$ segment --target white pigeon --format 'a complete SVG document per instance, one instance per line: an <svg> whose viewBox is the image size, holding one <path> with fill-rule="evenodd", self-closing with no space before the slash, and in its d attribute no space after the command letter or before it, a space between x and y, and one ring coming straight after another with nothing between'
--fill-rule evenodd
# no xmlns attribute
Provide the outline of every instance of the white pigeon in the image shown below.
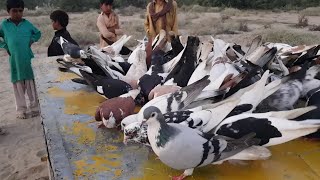
<svg viewBox="0 0 320 180"><path fill-rule="evenodd" d="M109 45L107 46L102 48L101 50L106 52L111 55L119 55L121 50L124 45L125 44L130 40L131 36L123 35L123 36L111 45Z"/></svg>
<svg viewBox="0 0 320 180"><path fill-rule="evenodd" d="M125 76L119 75L119 78L124 81L127 82L133 82L128 84L134 84L133 88L137 88L138 84L138 80L147 72L146 57L146 51L145 51L141 49L136 52L135 60L133 64L130 67L128 71Z"/></svg>
<svg viewBox="0 0 320 180"><path fill-rule="evenodd" d="M138 59L136 57L138 52L142 50L145 50L145 45L143 44L141 44L137 46L133 51L128 58L127 62L131 64L136 63L134 62Z"/></svg>

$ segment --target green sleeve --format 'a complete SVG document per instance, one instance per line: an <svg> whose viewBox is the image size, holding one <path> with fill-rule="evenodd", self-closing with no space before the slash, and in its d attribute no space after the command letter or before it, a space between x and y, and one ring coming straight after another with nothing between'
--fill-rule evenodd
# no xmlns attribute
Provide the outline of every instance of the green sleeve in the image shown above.
<svg viewBox="0 0 320 180"><path fill-rule="evenodd" d="M31 23L32 27L32 34L31 38L32 42L36 42L40 39L41 35L40 29L39 31L35 26L34 27Z"/></svg>
<svg viewBox="0 0 320 180"><path fill-rule="evenodd" d="M0 24L0 48L4 48L4 49L8 50L7 44L5 43L4 38L4 33L2 28L2 24Z"/></svg>

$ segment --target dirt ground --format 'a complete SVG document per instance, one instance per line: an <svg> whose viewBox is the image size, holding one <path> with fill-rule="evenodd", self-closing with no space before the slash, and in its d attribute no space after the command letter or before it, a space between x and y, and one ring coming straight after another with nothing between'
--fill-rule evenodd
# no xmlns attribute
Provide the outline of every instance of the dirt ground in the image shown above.
<svg viewBox="0 0 320 180"><path fill-rule="evenodd" d="M5 180L20 180L24 179L41 180L49 179L48 177L47 162L41 162L40 156L45 152L45 147L43 135L43 130L40 117L21 120L16 118L15 109L15 105L12 84L10 81L10 73L9 69L8 58L3 51L1 51L0 70L1 74L0 79L0 126L6 131L6 135L0 135L0 179Z"/></svg>

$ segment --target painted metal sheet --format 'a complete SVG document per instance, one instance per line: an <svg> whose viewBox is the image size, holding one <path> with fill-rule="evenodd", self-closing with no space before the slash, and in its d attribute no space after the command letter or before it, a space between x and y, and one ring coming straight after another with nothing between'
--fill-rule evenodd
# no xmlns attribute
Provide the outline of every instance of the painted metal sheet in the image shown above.
<svg viewBox="0 0 320 180"><path fill-rule="evenodd" d="M122 143L123 139L122 133L116 130L102 129L98 129L93 116L98 105L106 99L94 92L87 86L77 84L69 80L77 76L70 73L63 73L58 71L58 63L54 60L58 57L35 59L33 63L41 108L41 115L43 122L45 136L49 154L49 158L54 178L55 179L81 179L136 180L157 180L170 179L170 177L180 175L181 171L176 171L162 164L155 156L150 148L136 144L131 144L126 146ZM243 179L282 180L320 179L320 143L300 139L281 145L270 148L273 155L269 160L249 162L245 165L236 165L225 163L221 165L209 166L201 168L195 170L194 175L187 179L208 180L231 180L235 179L239 180Z"/></svg>

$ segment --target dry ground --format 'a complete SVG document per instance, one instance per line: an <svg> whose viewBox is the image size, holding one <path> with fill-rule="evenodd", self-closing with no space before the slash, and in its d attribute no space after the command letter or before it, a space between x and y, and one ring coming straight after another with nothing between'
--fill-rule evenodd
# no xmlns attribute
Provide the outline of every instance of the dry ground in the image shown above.
<svg viewBox="0 0 320 180"><path fill-rule="evenodd" d="M309 31L309 27L297 27L299 14L313 15L305 17L308 19L308 25L320 25L320 8L309 9L302 12L282 12L260 11L242 11L235 9L206 8L197 6L192 7L183 7L179 13L179 30L182 35L201 35L205 41L211 35L218 38L244 45L248 44L254 35L262 34L265 41L282 42L294 45L299 44L310 44L319 43L320 33ZM0 179L48 179L46 162L41 162L36 153L45 149L42 126L39 118L23 120L19 120L15 118L15 109L12 88L9 78L10 73L6 53L0 50L0 70L1 74L0 79L0 127L3 127L9 134L5 136L0 136ZM95 23L99 11L93 11L91 12L70 14L70 24L68 28L72 36L83 46L90 44L98 43L98 33ZM142 39L144 35L144 10L130 7L123 10L116 10L121 14L120 19L123 28L126 33L133 36L128 45L132 48L136 43L135 39ZM51 40L53 33L48 15L49 10L43 10L38 12L28 11L26 18L35 24L42 32L43 36L40 42L33 46L34 52L38 58L46 56L46 48ZM5 18L5 12L0 11L0 19Z"/></svg>

